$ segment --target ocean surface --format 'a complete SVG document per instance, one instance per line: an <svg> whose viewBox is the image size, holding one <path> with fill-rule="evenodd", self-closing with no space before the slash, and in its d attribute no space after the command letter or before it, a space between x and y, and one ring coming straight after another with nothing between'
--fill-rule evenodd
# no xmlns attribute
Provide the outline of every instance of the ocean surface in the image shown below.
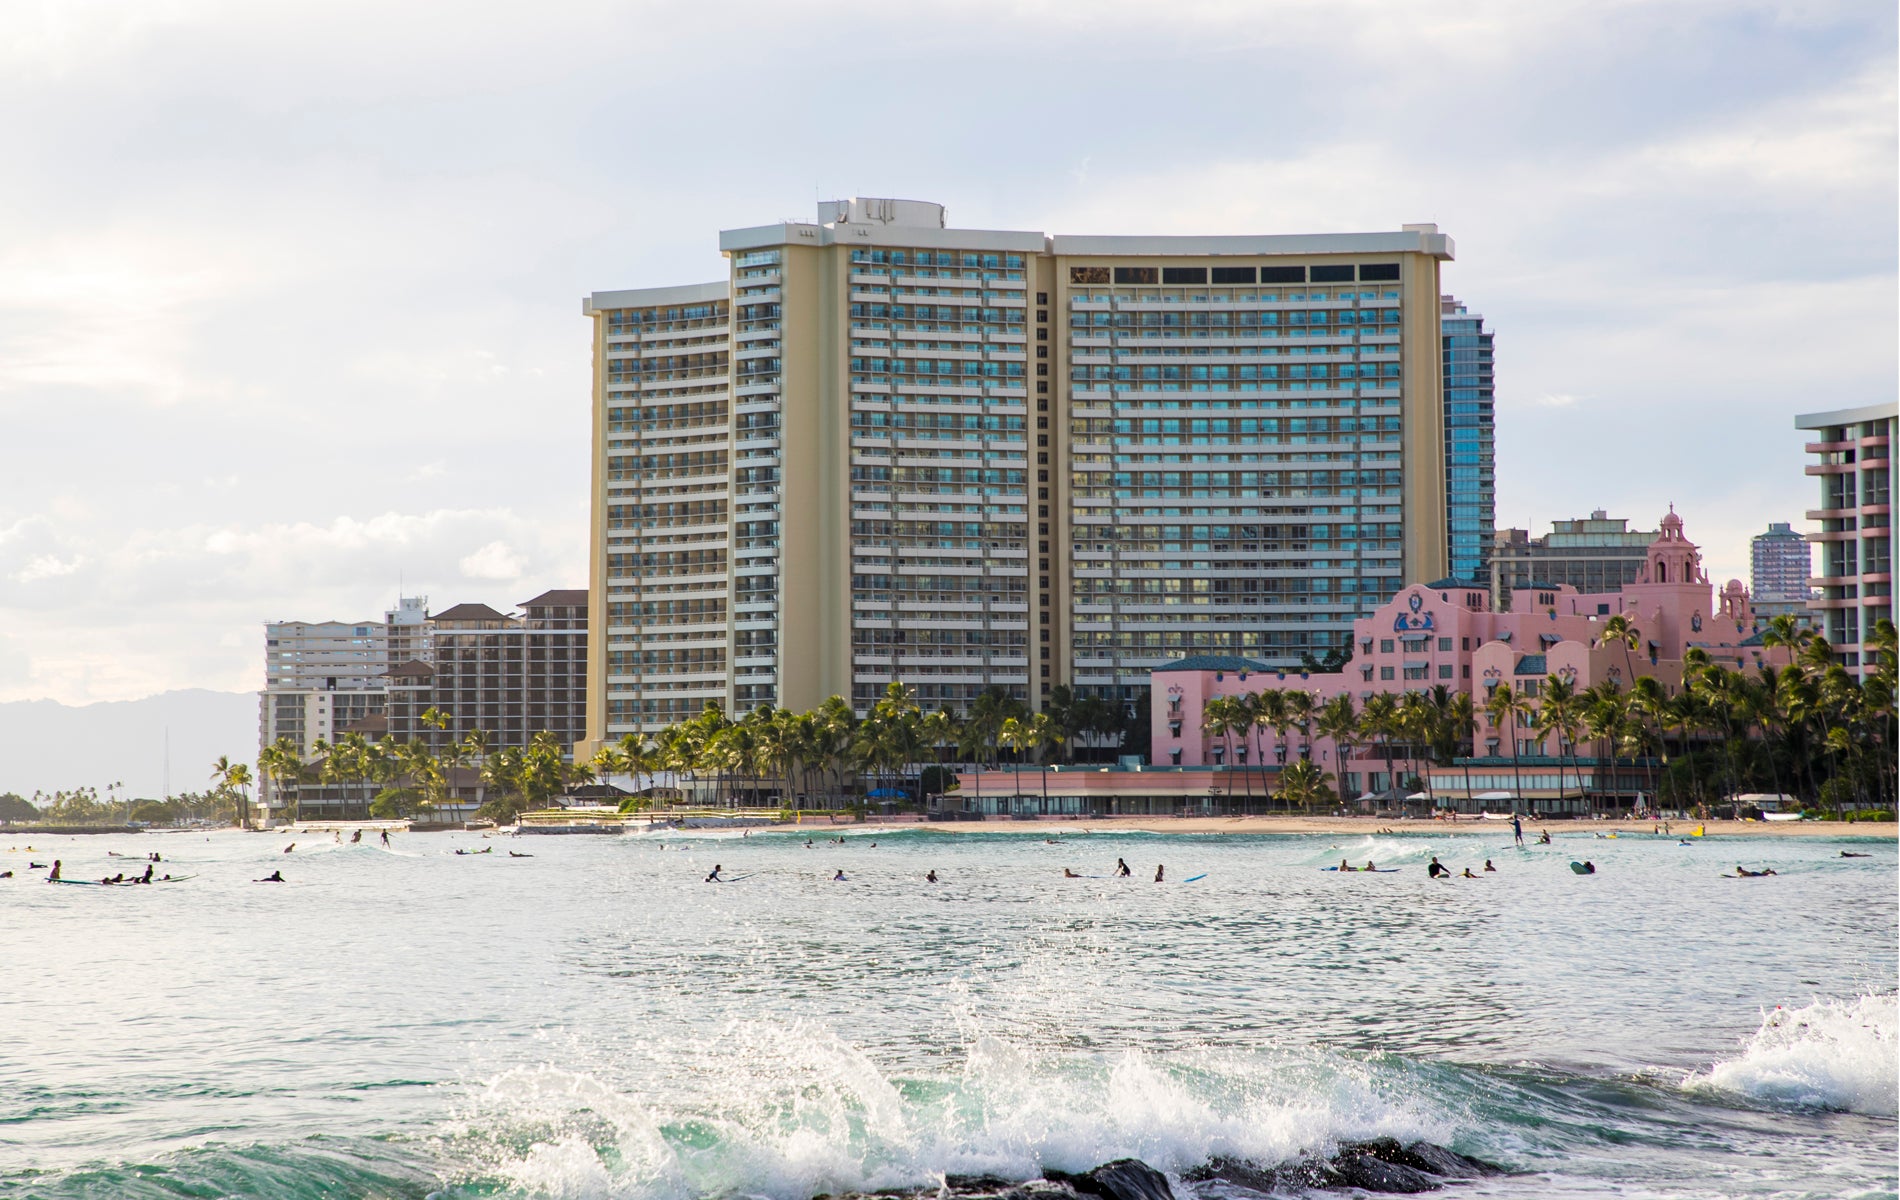
<svg viewBox="0 0 1900 1200"><path fill-rule="evenodd" d="M1894 1197L1896 1182L1896 853L1892 841L1567 836L1525 851L1494 825L1452 836L1087 834L1081 827L988 833L817 826L789 832L553 837L397 834L390 849L310 834L200 834L1 840L0 997L0 1198L141 1197L772 1197L932 1186L947 1172L1027 1176L1135 1155L1176 1176L1220 1154L1269 1164L1367 1135L1430 1139L1513 1172L1451 1189L1468 1196ZM60 857L74 879L143 868L106 852L163 854L161 870L196 878L154 888L47 886L25 864ZM1478 879L1428 880L1431 855L1458 869L1497 865ZM1393 875L1324 873L1342 858L1402 869ZM1775 877L1723 879L1739 862ZM702 882L716 862L736 883ZM287 884L249 882L279 868Z"/></svg>

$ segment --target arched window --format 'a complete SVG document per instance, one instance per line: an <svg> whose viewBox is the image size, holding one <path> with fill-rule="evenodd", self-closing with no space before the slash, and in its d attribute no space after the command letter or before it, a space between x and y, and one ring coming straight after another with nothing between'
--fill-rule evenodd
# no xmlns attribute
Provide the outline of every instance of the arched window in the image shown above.
<svg viewBox="0 0 1900 1200"><path fill-rule="evenodd" d="M1656 560L1657 582L1667 582L1667 568L1665 562L1661 559Z"/></svg>

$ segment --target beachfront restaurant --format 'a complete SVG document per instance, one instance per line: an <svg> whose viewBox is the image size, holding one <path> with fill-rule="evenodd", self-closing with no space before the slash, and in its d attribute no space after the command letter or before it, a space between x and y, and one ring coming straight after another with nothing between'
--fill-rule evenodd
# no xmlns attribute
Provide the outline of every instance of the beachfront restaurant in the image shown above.
<svg viewBox="0 0 1900 1200"><path fill-rule="evenodd" d="M1277 786L1278 766L1269 764L1248 769L1217 767L1186 768L1128 763L1110 767L1097 764L972 770L958 772L958 789L926 799L926 816L940 820L1000 818L1139 816L1158 815L1230 815L1284 810L1271 798Z"/></svg>
<svg viewBox="0 0 1900 1200"><path fill-rule="evenodd" d="M1505 756L1454 758L1452 767L1430 767L1429 789L1437 809L1465 813L1520 811L1545 816L1628 815L1643 799L1653 798L1662 766L1655 758L1602 760L1592 756L1523 755L1515 761Z"/></svg>

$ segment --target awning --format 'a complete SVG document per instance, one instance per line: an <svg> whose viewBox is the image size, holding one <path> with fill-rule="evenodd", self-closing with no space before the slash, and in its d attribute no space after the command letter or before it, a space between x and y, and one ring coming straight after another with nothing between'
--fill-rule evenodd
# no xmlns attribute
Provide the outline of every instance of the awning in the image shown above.
<svg viewBox="0 0 1900 1200"><path fill-rule="evenodd" d="M1506 791L1491 791L1477 794L1473 799L1480 800L1514 800L1518 798L1514 793Z"/></svg>

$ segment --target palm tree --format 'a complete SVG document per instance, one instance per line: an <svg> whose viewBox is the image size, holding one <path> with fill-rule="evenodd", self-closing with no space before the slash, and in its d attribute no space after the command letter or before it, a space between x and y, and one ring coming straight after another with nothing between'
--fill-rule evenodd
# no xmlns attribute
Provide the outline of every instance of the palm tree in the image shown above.
<svg viewBox="0 0 1900 1200"><path fill-rule="evenodd" d="M1487 694L1483 707L1491 726L1502 735L1505 722L1511 722L1511 745L1514 785L1514 812L1520 804L1529 807L1522 794L1520 761L1516 735L1517 721L1521 712L1525 711L1509 684L1500 683Z"/></svg>
<svg viewBox="0 0 1900 1200"><path fill-rule="evenodd" d="M1398 703L1390 693L1380 692L1366 698L1359 720L1360 731L1367 737L1377 741L1379 748L1379 758L1385 765L1388 777L1392 774L1392 752L1391 741L1398 731Z"/></svg>
<svg viewBox="0 0 1900 1200"><path fill-rule="evenodd" d="M1601 643L1606 647L1614 644L1622 647L1626 670L1626 684L1633 685L1635 674L1630 652L1641 644L1641 631L1626 615L1619 613L1608 618L1601 633Z"/></svg>
<svg viewBox="0 0 1900 1200"><path fill-rule="evenodd" d="M298 753L296 742L288 736L283 736L259 752L257 767L259 774L281 789L287 783L292 784L291 797L294 803L293 822L300 820L300 791L294 785L302 781L306 766Z"/></svg>
<svg viewBox="0 0 1900 1200"><path fill-rule="evenodd" d="M1308 811L1315 802L1337 803L1337 798L1328 786L1335 777L1308 759L1302 759L1290 764L1281 772L1279 786L1281 800L1289 805L1296 804L1304 811Z"/></svg>
<svg viewBox="0 0 1900 1200"><path fill-rule="evenodd" d="M1339 779L1346 780L1346 767L1358 739L1359 721L1351 694L1342 692L1329 700L1321 707L1315 722L1315 731L1318 736L1332 741L1339 770Z"/></svg>
<svg viewBox="0 0 1900 1200"><path fill-rule="evenodd" d="M1580 798L1583 794L1580 772L1575 763L1575 743L1583 724L1581 708L1582 702L1571 681L1553 673L1544 681L1540 721L1541 727L1557 735L1560 767L1558 792L1560 802L1564 793L1564 763L1568 760L1577 779Z"/></svg>
<svg viewBox="0 0 1900 1200"><path fill-rule="evenodd" d="M250 829L248 794L247 790L252 778L250 766L241 762L233 762L226 756L221 755L212 767L211 776L221 787L237 795L239 802L239 828Z"/></svg>

